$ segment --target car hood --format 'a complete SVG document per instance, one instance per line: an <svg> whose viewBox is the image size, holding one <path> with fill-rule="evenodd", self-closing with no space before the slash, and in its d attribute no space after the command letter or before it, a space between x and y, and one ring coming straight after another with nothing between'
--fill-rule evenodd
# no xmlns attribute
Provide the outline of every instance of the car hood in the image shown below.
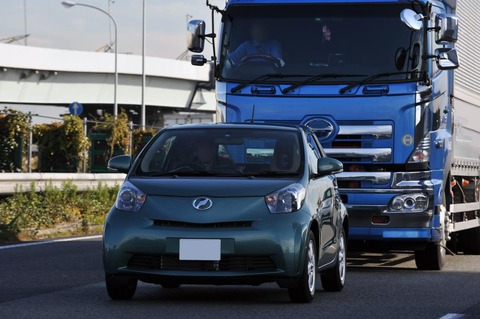
<svg viewBox="0 0 480 319"><path fill-rule="evenodd" d="M233 197L264 196L298 181L298 179L286 178L255 178L251 179L247 178L202 178L179 177L175 178L130 178L129 181L148 195L165 196L183 196L187 197L196 196Z"/></svg>

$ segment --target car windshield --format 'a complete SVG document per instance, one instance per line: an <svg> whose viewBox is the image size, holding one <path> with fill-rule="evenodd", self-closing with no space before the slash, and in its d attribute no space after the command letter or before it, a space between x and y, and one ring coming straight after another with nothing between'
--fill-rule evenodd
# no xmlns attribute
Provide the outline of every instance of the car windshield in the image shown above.
<svg viewBox="0 0 480 319"><path fill-rule="evenodd" d="M295 131L268 129L241 129L210 128L206 129L172 129L163 131L144 153L136 170L137 175L152 176L225 176L270 177L295 176L300 174L303 170L303 153L300 148L299 132Z"/></svg>
<svg viewBox="0 0 480 319"><path fill-rule="evenodd" d="M412 31L400 19L401 10L412 8L412 4L391 4L351 5L324 4L318 5L275 5L263 6L231 5L228 10L228 17L225 21L220 60L220 78L224 80L247 82L257 78L259 82L277 83L296 83L315 76L308 84L337 83L353 82L380 73L400 73L393 76L380 78L377 80L395 82L408 80L416 76L422 67L421 56L423 49L423 40L422 31ZM282 76L271 76L276 73ZM263 78L266 74L270 76Z"/></svg>

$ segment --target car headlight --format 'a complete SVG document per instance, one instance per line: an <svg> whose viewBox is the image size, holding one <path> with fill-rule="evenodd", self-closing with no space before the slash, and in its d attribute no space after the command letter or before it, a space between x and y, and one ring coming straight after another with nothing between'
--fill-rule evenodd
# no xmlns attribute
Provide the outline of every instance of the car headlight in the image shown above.
<svg viewBox="0 0 480 319"><path fill-rule="evenodd" d="M301 184L295 183L279 190L264 197L269 210L272 213L288 213L295 212L299 210L303 204L305 197L305 188Z"/></svg>
<svg viewBox="0 0 480 319"><path fill-rule="evenodd" d="M138 212L148 196L140 190L131 183L127 181L120 187L115 203L115 207L120 210L135 212Z"/></svg>
<svg viewBox="0 0 480 319"><path fill-rule="evenodd" d="M426 210L429 206L429 202L428 197L424 194L408 194L396 196L393 198L388 206L388 210L385 212L402 212L411 213L422 212Z"/></svg>

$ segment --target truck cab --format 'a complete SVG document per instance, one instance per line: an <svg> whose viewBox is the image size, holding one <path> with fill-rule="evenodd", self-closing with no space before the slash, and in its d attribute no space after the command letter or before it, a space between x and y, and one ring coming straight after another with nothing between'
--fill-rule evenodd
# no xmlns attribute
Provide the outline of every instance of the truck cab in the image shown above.
<svg viewBox="0 0 480 319"><path fill-rule="evenodd" d="M454 119L455 83L454 71L459 65L455 44L458 36L458 19L455 13L457 1L414 0L341 0L230 0L224 9L209 5L212 10L220 13L222 18L218 52L213 59L217 98L217 120L221 122L264 123L277 123L308 126L315 132L328 155L342 161L345 171L338 175L341 197L350 214L350 240L376 247L414 250L418 269L441 269L445 258L447 241L459 230L470 230L467 240L454 239L456 243L473 239L480 246L478 187L478 148L470 155L472 170L459 172L459 164L465 157L455 155L456 136ZM214 33L206 34L204 21L194 20L189 22L189 49L196 53L202 52L205 38L212 37ZM193 55L192 64L202 65L208 61L201 55Z"/></svg>

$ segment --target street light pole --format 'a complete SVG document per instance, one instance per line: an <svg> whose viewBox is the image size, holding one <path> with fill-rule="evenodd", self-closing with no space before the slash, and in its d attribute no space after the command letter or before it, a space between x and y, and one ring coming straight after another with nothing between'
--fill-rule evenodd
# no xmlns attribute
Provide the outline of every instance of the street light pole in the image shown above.
<svg viewBox="0 0 480 319"><path fill-rule="evenodd" d="M146 79L145 70L145 65L146 43L146 0L143 0L143 5L142 38L142 78L141 101L141 118L140 129L145 130L146 115L145 94Z"/></svg>
<svg viewBox="0 0 480 319"><path fill-rule="evenodd" d="M70 8L74 6L82 6L94 9L103 13L110 18L114 25L115 56L114 67L114 109L113 111L114 115L115 120L118 115L117 93L118 83L118 52L117 47L118 49L117 40L117 25L116 21L111 14L104 10L98 7L86 4L78 3L71 1L62 1L61 4L66 8Z"/></svg>

